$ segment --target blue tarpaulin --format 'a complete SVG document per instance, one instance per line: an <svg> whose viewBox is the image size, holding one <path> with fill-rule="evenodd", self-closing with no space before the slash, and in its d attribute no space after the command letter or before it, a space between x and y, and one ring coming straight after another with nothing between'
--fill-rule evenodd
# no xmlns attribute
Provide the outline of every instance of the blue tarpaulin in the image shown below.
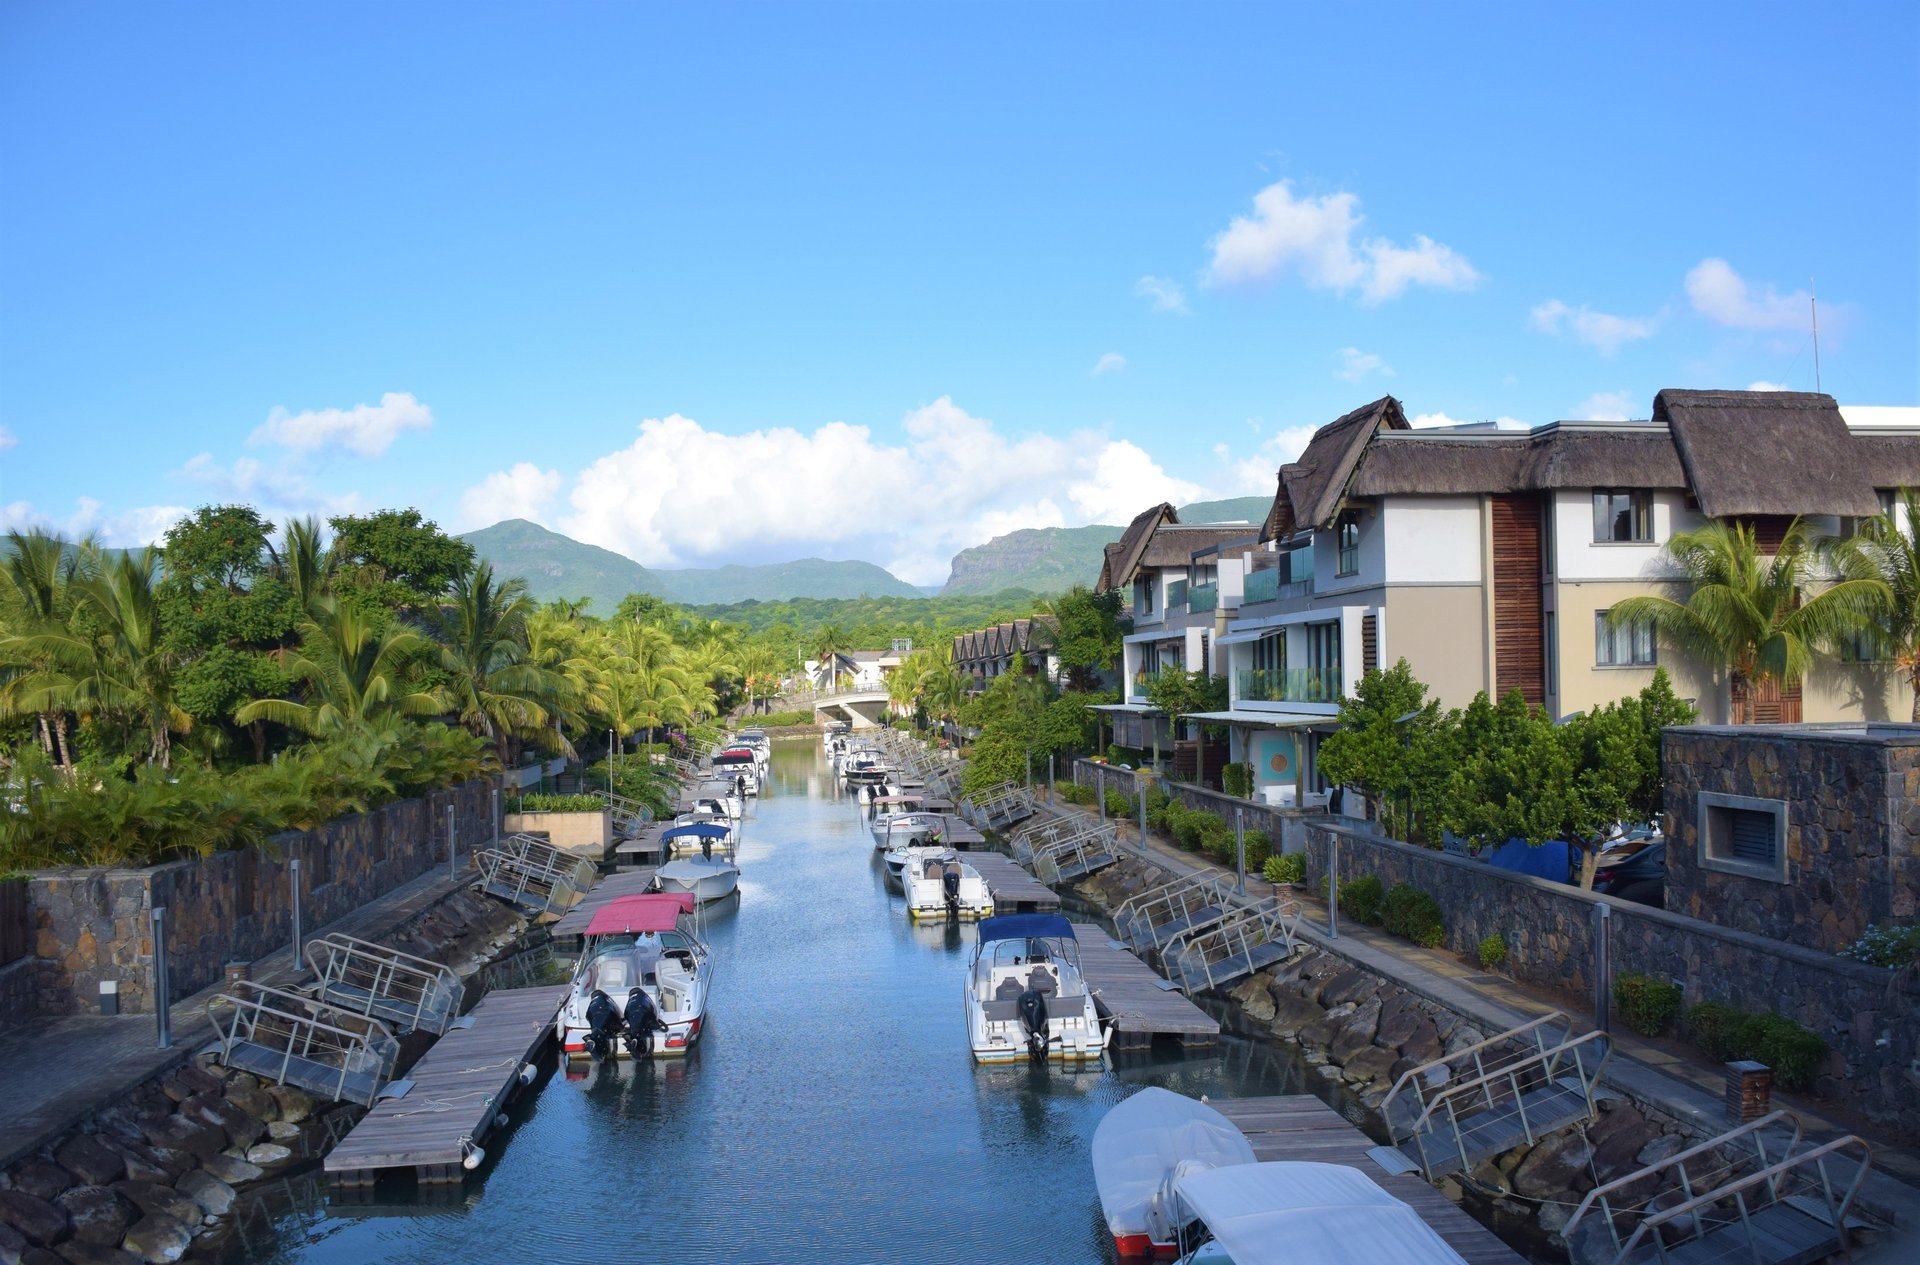
<svg viewBox="0 0 1920 1265"><path fill-rule="evenodd" d="M1071 922L1060 914L1018 913L986 918L979 923L979 939L982 944L997 940L1026 938L1050 938L1075 939Z"/></svg>
<svg viewBox="0 0 1920 1265"><path fill-rule="evenodd" d="M1522 839L1514 838L1492 851L1486 858L1491 865L1517 873L1549 879L1558 882L1568 882L1572 873L1573 850L1565 841L1554 840L1535 846Z"/></svg>

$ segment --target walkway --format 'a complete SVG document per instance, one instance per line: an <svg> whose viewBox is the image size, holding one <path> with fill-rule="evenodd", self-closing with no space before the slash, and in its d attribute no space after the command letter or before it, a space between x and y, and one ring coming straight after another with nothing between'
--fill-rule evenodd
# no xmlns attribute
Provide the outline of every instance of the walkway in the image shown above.
<svg viewBox="0 0 1920 1265"><path fill-rule="evenodd" d="M1344 918L1338 938L1327 935L1325 902L1296 889L1303 912L1296 933L1309 945L1335 954L1463 1016L1487 1033L1504 1031L1556 1010L1571 1013L1578 1031L1590 1030L1591 1005L1583 1008L1542 990L1485 972L1449 954L1427 949ZM1625 1095L1659 1104L1670 1114L1709 1135L1726 1131L1725 1084L1723 1071L1675 1043L1650 1041L1618 1025L1610 1032L1614 1053L1602 1081ZM1817 1142L1852 1133L1873 1143L1875 1170L1861 1199L1868 1211L1896 1216L1902 1230L1853 1255L1856 1262L1904 1260L1920 1227L1920 1152L1877 1133L1873 1122L1835 1113L1830 1107L1775 1090L1773 1106L1789 1109L1803 1122L1808 1138ZM1149 832L1145 856L1175 875L1233 872ZM1141 857L1138 826L1122 825L1123 856ZM1268 898L1274 889L1261 878L1249 874L1246 890L1250 898Z"/></svg>
<svg viewBox="0 0 1920 1265"><path fill-rule="evenodd" d="M131 1093L138 1085L183 1063L215 1038L206 1011L208 1002L225 988L224 980L173 1004L171 1048L158 1049L155 1016L149 1014L108 1017L82 1015L46 1018L0 1033L0 1101L9 1105L0 1119L0 1168L38 1149L104 1106ZM474 881L470 871L455 879L435 870L325 926L308 929L309 937L336 931L377 942L422 912ZM252 963L252 979L284 988L296 982L291 944Z"/></svg>

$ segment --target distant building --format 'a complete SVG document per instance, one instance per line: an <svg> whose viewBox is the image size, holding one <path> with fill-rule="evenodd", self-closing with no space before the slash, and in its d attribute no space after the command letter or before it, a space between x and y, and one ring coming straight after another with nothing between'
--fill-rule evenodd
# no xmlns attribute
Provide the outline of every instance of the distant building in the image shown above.
<svg viewBox="0 0 1920 1265"><path fill-rule="evenodd" d="M1058 680L1060 668L1058 656L1035 637L1035 620L1022 618L955 636L953 640L953 662L956 670L972 678L976 689L982 689L993 680L1012 671L1015 657L1020 656L1029 675L1044 675L1050 680Z"/></svg>

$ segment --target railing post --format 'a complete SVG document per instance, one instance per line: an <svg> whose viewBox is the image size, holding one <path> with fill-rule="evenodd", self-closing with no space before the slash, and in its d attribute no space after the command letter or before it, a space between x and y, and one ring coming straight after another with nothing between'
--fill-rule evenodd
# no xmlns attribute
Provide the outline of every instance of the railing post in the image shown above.
<svg viewBox="0 0 1920 1265"><path fill-rule="evenodd" d="M490 791L492 829L491 834L493 846L498 846L502 824L500 788L496 785Z"/></svg>
<svg viewBox="0 0 1920 1265"><path fill-rule="evenodd" d="M1049 804L1054 803L1056 795L1056 784L1055 753L1049 751L1048 760L1048 768L1047 791Z"/></svg>
<svg viewBox="0 0 1920 1265"><path fill-rule="evenodd" d="M166 906L155 906L150 911L153 948L153 986L158 1048L169 1049L172 1045L170 1006L170 980L165 916Z"/></svg>
<svg viewBox="0 0 1920 1265"><path fill-rule="evenodd" d="M1329 844L1328 883L1328 929L1330 938L1338 938L1338 892L1339 888L1338 871L1339 849L1339 835L1329 830L1327 836Z"/></svg>
<svg viewBox="0 0 1920 1265"><path fill-rule="evenodd" d="M1104 826L1107 816L1105 796L1105 772L1104 767L1096 767L1096 798L1099 814L1099 819Z"/></svg>
<svg viewBox="0 0 1920 1265"><path fill-rule="evenodd" d="M1140 836L1140 851L1143 856L1147 854L1147 806L1146 783L1136 772L1135 781L1138 794L1138 821Z"/></svg>
<svg viewBox="0 0 1920 1265"><path fill-rule="evenodd" d="M1610 1032L1609 1002L1610 998L1609 976L1610 970L1609 952L1610 906L1603 902L1596 902L1593 909L1594 979L1594 1027L1601 1032Z"/></svg>
<svg viewBox="0 0 1920 1265"><path fill-rule="evenodd" d="M1236 895L1245 896L1246 890L1244 808L1236 807L1236 864L1237 870Z"/></svg>
<svg viewBox="0 0 1920 1265"><path fill-rule="evenodd" d="M446 812L449 849L449 877L456 880L458 876L457 857L457 838L455 832L455 810L453 804L449 802Z"/></svg>
<svg viewBox="0 0 1920 1265"><path fill-rule="evenodd" d="M292 951L295 975L300 976L304 945L301 870L301 860L293 856L289 861L291 896Z"/></svg>

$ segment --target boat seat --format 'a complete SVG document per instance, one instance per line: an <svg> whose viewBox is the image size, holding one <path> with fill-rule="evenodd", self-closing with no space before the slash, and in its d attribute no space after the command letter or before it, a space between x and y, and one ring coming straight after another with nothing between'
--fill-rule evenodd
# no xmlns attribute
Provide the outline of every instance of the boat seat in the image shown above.
<svg viewBox="0 0 1920 1265"><path fill-rule="evenodd" d="M1009 976L1004 978L996 988L994 996L996 1000L1012 998L1017 999L1025 990L1020 981Z"/></svg>
<svg viewBox="0 0 1920 1265"><path fill-rule="evenodd" d="M984 1015L988 1022L1013 1022L1019 1018L1018 1004L1017 1000L992 1000L984 1003Z"/></svg>
<svg viewBox="0 0 1920 1265"><path fill-rule="evenodd" d="M1029 973L1027 985L1030 989L1044 993L1053 993L1058 991L1058 981L1051 972L1041 968L1036 968Z"/></svg>

